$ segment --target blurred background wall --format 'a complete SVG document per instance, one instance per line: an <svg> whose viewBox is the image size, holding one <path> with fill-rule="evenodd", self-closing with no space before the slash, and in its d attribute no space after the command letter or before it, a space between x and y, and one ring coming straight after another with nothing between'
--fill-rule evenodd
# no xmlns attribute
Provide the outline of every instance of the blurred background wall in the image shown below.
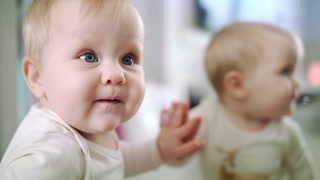
<svg viewBox="0 0 320 180"><path fill-rule="evenodd" d="M18 53L18 35L17 31L18 23L18 10L17 5L15 1L0 0L0 154L1 158L18 124L17 101L17 75Z"/></svg>
<svg viewBox="0 0 320 180"><path fill-rule="evenodd" d="M320 165L320 158L317 154L320 150L320 115L319 111L320 107L320 50L320 25L318 21L320 4L319 0L280 0L184 0L132 0L140 12L145 25L146 33L144 57L144 67L147 84L146 96L140 109L133 119L119 128L119 136L129 141L140 141L154 136L158 133L159 113L162 108L168 106L171 101L180 100L191 100L195 104L206 95L214 94L204 74L203 63L203 56L206 45L212 34L227 24L237 20L269 22L280 26L300 36L306 46L306 57L299 65L298 74L300 78L302 96L298 104L297 109L293 116L302 126L308 141L308 145L315 156L316 164ZM31 0L0 0L0 121L0 160L15 129L35 100L27 89L21 76L20 65L23 53L20 31L21 17ZM159 171L146 174L132 179L159 179L171 176L168 170L164 168ZM192 172L186 173L192 178Z"/></svg>

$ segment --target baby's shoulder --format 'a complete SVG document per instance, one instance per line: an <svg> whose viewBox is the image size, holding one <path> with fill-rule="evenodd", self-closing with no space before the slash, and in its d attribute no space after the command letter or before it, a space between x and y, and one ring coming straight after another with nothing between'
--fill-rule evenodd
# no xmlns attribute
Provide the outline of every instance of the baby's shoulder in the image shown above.
<svg viewBox="0 0 320 180"><path fill-rule="evenodd" d="M25 150L29 149L40 150L45 150L46 147L50 147L50 149L54 149L58 151L77 149L80 147L78 141L77 136L79 136L77 132L65 123L55 115L38 108L33 107L28 114L20 124L12 140L11 140L9 148L12 150L22 149Z"/></svg>
<svg viewBox="0 0 320 180"><path fill-rule="evenodd" d="M304 138L303 135L302 130L298 122L289 117L284 117L286 118L283 118L280 124L280 129L282 136L280 137L284 137L286 144L291 147L292 145L296 145L301 143L304 142Z"/></svg>
<svg viewBox="0 0 320 180"><path fill-rule="evenodd" d="M18 141L22 139L14 139L5 154L1 163L2 169L10 175L9 171L12 172L12 176L21 177L28 179L63 179L66 177L78 177L74 179L79 179L84 173L84 169L86 161L85 157L83 156L83 152L79 145L72 139L68 136L58 133L34 133L36 134L31 134L23 141Z"/></svg>
<svg viewBox="0 0 320 180"><path fill-rule="evenodd" d="M280 123L280 126L284 129L288 131L288 133L296 133L300 131L301 131L300 125L295 120L290 117L284 117Z"/></svg>

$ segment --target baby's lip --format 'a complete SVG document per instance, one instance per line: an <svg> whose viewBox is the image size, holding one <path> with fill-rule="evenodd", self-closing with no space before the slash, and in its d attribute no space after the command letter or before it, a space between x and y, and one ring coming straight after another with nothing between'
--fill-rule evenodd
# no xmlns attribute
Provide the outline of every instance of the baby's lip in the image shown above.
<svg viewBox="0 0 320 180"><path fill-rule="evenodd" d="M104 98L100 98L94 101L98 102L122 102L122 99L119 97L102 97Z"/></svg>

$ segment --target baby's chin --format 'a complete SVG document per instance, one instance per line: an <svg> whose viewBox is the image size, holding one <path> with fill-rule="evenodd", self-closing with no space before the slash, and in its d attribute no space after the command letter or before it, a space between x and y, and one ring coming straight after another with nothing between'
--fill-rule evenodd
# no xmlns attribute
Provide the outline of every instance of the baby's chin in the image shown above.
<svg viewBox="0 0 320 180"><path fill-rule="evenodd" d="M278 117L274 117L274 119L278 119L279 120L283 119L285 116L289 116L293 113L291 112L295 112L293 110L294 107L291 107L287 109L283 114L279 114L279 116Z"/></svg>

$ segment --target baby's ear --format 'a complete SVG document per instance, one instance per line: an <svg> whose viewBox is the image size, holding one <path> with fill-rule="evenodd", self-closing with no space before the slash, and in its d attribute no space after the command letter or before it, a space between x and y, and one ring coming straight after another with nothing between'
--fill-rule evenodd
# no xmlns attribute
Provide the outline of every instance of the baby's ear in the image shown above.
<svg viewBox="0 0 320 180"><path fill-rule="evenodd" d="M40 73L38 68L35 64L34 60L32 58L28 57L24 57L22 61L22 70L25 81L30 90L33 94L35 97L40 98L44 97L45 95L43 87L40 76Z"/></svg>
<svg viewBox="0 0 320 180"><path fill-rule="evenodd" d="M243 100L246 98L247 94L246 90L244 86L244 78L243 74L239 71L235 70L230 70L232 71L227 72L223 79L223 84L225 92L225 94L231 96L236 99L239 100Z"/></svg>

